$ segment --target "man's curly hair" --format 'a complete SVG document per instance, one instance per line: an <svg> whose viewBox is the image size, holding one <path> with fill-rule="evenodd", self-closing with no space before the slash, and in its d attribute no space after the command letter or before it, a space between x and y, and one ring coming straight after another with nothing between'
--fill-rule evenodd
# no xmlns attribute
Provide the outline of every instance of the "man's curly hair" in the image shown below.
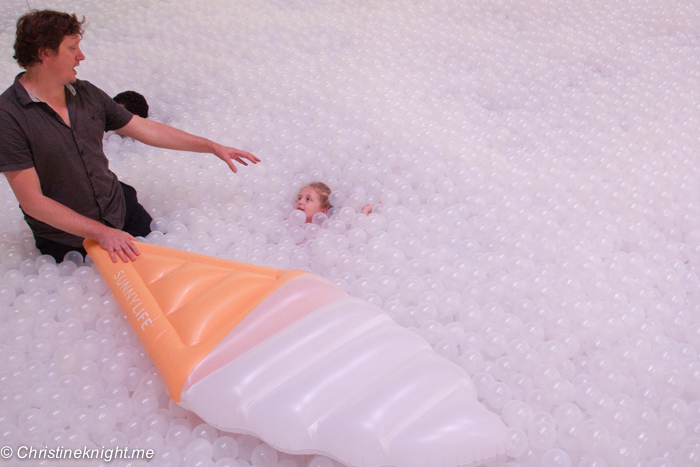
<svg viewBox="0 0 700 467"><path fill-rule="evenodd" d="M52 10L33 10L18 19L16 37L14 47L15 53L13 57L23 69L42 62L39 56L40 49L57 51L65 36L83 35L85 19L80 22L75 14L69 14Z"/></svg>

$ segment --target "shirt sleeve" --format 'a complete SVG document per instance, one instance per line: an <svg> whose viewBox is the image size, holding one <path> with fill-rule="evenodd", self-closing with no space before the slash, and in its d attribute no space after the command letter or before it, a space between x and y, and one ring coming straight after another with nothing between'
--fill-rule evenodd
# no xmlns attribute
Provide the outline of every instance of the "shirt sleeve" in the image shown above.
<svg viewBox="0 0 700 467"><path fill-rule="evenodd" d="M0 172L5 172L22 170L34 167L33 157L27 137L16 120L7 111L0 111Z"/></svg>
<svg viewBox="0 0 700 467"><path fill-rule="evenodd" d="M112 131L120 129L130 122L133 117L133 114L124 108L120 106L108 95L100 89L95 87L95 88L99 94L99 98L103 106L105 114L105 131Z"/></svg>

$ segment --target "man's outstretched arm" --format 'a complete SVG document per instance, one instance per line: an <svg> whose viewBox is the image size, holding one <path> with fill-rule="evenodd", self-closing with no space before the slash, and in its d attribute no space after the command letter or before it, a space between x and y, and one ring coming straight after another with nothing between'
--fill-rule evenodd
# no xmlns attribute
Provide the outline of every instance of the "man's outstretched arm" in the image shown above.
<svg viewBox="0 0 700 467"><path fill-rule="evenodd" d="M133 138L145 144L161 148L203 153L212 153L224 161L233 172L238 172L233 161L248 166L246 160L255 164L261 160L249 152L224 146L201 137L196 136L156 121L145 119L135 115L128 124L116 131L117 134Z"/></svg>
<svg viewBox="0 0 700 467"><path fill-rule="evenodd" d="M58 229L80 237L94 239L107 251L113 261L117 262L117 254L124 262L135 259L139 252L134 242L135 238L128 233L120 230L108 227L94 220L90 219L55 201L43 195L36 170L32 167L24 170L5 172L6 177L12 189L24 212L38 220Z"/></svg>

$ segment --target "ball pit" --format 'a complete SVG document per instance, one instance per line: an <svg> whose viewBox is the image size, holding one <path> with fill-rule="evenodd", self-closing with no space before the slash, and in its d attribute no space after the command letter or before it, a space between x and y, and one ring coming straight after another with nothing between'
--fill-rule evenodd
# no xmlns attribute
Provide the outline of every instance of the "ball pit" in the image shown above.
<svg viewBox="0 0 700 467"><path fill-rule="evenodd" d="M130 88L146 95L154 119L258 154L264 161L233 174L214 157L151 148L116 135L106 135L104 149L121 180L136 187L141 201L155 219L147 242L266 266L308 269L330 279L354 295L380 306L397 322L424 336L439 353L464 367L479 387L479 398L510 427L514 443L506 458L492 464L513 466L692 465L700 455L700 285L699 94L700 10L690 1L601 2L453 1L360 4L336 1L287 2L164 0L105 2L78 0L71 2L30 2L33 8L53 7L86 16L89 24L82 46L87 57L77 72L112 95ZM329 458L280 454L253 437L219 432L171 402L159 384L153 366L93 267L73 256L59 265L38 253L7 182L0 179L0 445L91 446L144 446L157 450L152 466L333 466ZM335 208L308 225L291 210L298 188L315 179L329 184ZM27 9L23 1L0 4L0 76L7 87L19 70L11 58L15 19ZM367 202L376 206L370 217L357 214Z"/></svg>

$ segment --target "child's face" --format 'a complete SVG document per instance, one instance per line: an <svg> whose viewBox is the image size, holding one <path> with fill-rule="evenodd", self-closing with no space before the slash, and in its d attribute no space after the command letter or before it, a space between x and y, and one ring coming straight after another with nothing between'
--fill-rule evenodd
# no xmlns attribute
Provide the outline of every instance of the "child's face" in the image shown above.
<svg viewBox="0 0 700 467"><path fill-rule="evenodd" d="M321 209L322 204L319 195L315 189L311 187L305 187L301 189L297 198L296 209L303 211L306 215L306 222L309 223L312 221L313 215L319 212L327 213L328 209Z"/></svg>

